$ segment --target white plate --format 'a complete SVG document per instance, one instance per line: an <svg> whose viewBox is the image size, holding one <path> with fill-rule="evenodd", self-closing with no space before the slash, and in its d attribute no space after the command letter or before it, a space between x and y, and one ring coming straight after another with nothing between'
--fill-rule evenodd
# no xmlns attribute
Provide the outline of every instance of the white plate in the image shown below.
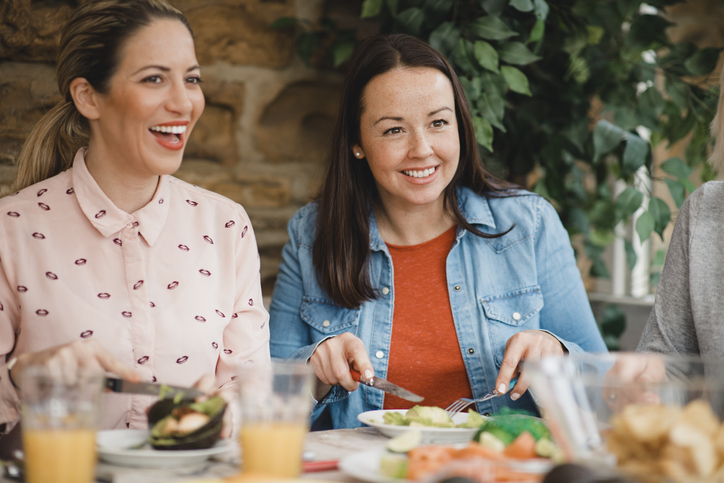
<svg viewBox="0 0 724 483"><path fill-rule="evenodd" d="M342 459L339 463L339 470L346 474L362 481L373 483L401 483L412 480L393 478L380 474L380 464L382 456L386 452L383 450L371 450L352 454ZM539 459L533 459L535 460L523 461L518 464L513 463L508 468L527 473L539 474L543 475L549 471L553 465L549 460ZM440 481L439 477L443 477L445 470L443 467L442 473L438 473L436 477L431 476L423 480L424 482L435 481ZM476 462L475 460L458 460L459 466L474 466ZM455 465L455 462L451 462L448 468L452 469Z"/></svg>
<svg viewBox="0 0 724 483"><path fill-rule="evenodd" d="M413 427L396 425L384 424L383 419L385 413L390 412L399 412L404 414L408 410L375 410L364 412L358 415L358 420L364 424L374 427L382 434L389 437L393 437L412 429L421 431L422 435L422 443L427 444L444 444L465 443L471 441L478 429L476 428L449 428L427 427ZM468 417L468 413L459 413L452 417L455 424L460 424L466 422Z"/></svg>
<svg viewBox="0 0 724 483"><path fill-rule="evenodd" d="M374 483L399 483L407 480L388 477L380 474L380 461L385 451L374 450L373 451L357 452L343 458L338 464L339 470L346 474L362 481Z"/></svg>
<svg viewBox="0 0 724 483"><path fill-rule="evenodd" d="M142 468L163 468L181 466L188 466L202 463L211 456L218 455L235 450L235 445L229 440L220 440L212 448L196 450L155 450L148 445L138 449L128 449L149 439L149 430L120 429L100 431L97 433L96 442L99 457L104 461L111 464L122 466Z"/></svg>

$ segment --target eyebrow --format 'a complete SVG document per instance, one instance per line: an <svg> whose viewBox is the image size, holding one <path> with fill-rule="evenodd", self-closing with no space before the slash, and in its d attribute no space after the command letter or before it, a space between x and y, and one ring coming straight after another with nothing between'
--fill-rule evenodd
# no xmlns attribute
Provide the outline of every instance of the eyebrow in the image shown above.
<svg viewBox="0 0 724 483"><path fill-rule="evenodd" d="M148 69L158 69L164 72L170 72L171 69L169 67L158 65L151 65L143 67L134 73L135 74L136 74ZM200 69L200 65L195 65L190 67L189 67L186 72L189 72L195 70Z"/></svg>
<svg viewBox="0 0 724 483"><path fill-rule="evenodd" d="M402 121L403 119L402 117L384 116L377 120L373 125L375 125L385 120ZM433 111L432 111L428 114L428 118L434 116L439 113L446 110L452 112L452 111L453 110L446 106Z"/></svg>

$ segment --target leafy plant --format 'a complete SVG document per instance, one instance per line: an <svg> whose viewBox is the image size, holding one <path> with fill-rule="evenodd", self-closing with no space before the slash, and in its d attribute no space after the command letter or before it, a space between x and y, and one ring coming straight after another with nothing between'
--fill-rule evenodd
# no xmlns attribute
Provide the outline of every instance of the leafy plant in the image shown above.
<svg viewBox="0 0 724 483"><path fill-rule="evenodd" d="M696 171L704 182L716 175L705 161L709 151L708 127L715 113L718 92L709 79L722 49L697 47L690 43L672 43L665 31L671 24L662 9L677 0L583 0L364 0L360 18L377 18L382 32L404 32L426 40L449 59L462 80L474 118L477 141L488 168L543 195L555 205L569 234L582 237L586 255L592 260L590 274L596 277L610 276L601 256L606 246L615 240L614 229L620 223L628 223L635 211L641 213L625 242L628 266L637 263L632 241L634 234L643 242L655 232L662 237L673 213L662 199L653 195L636 177L653 178L652 147L690 138L685 159L673 158L661 163L665 183L678 208L695 188L692 179ZM354 35L350 32L306 27L298 37L299 54L308 62L320 53L308 47L311 43L328 52L326 65L342 66ZM612 186L618 178L627 186L621 193L614 193Z"/></svg>
<svg viewBox="0 0 724 483"><path fill-rule="evenodd" d="M603 336L605 342L609 350L620 350L620 345L619 340L626 328L626 316L619 306L615 304L610 304L605 307L599 321L599 328Z"/></svg>

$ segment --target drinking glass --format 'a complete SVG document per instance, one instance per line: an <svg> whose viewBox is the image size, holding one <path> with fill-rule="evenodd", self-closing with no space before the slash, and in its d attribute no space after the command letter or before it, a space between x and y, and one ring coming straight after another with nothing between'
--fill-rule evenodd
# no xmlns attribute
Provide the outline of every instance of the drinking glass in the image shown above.
<svg viewBox="0 0 724 483"><path fill-rule="evenodd" d="M724 415L724 360L690 355L618 352L607 354L575 354L545 358L524 364L524 372L528 374L534 393L553 436L567 461L591 466L603 475L612 469L636 481L664 481L669 482L716 481L718 433L720 422ZM708 454L715 456L697 466L700 456ZM693 441L690 449L678 441ZM677 439L679 434L688 439Z"/></svg>
<svg viewBox="0 0 724 483"><path fill-rule="evenodd" d="M300 475L303 446L309 423L312 406L312 392L313 370L305 363L273 361L272 364L243 366L239 371L241 426L239 435L242 454L242 473L283 478L293 478Z"/></svg>
<svg viewBox="0 0 724 483"><path fill-rule="evenodd" d="M47 367L30 367L22 372L20 386L22 435L25 460L26 482L31 483L90 483L95 481L96 451L95 440L102 387L102 374L83 372L65 376Z"/></svg>

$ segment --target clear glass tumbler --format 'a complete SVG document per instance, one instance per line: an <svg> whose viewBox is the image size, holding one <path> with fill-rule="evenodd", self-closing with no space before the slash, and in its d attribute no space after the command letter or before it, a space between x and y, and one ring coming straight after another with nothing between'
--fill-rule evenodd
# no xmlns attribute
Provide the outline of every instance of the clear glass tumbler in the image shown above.
<svg viewBox="0 0 724 483"><path fill-rule="evenodd" d="M44 367L31 367L22 372L20 388L22 437L25 459L26 482L31 483L90 483L95 481L95 470L97 458L95 441L102 390L102 374L82 372L68 376Z"/></svg>
<svg viewBox="0 0 724 483"><path fill-rule="evenodd" d="M301 474L301 463L305 437L308 431L312 402L313 369L304 363L274 361L270 364L244 366L239 371L241 425L239 435L242 454L242 473L283 478L294 478Z"/></svg>

